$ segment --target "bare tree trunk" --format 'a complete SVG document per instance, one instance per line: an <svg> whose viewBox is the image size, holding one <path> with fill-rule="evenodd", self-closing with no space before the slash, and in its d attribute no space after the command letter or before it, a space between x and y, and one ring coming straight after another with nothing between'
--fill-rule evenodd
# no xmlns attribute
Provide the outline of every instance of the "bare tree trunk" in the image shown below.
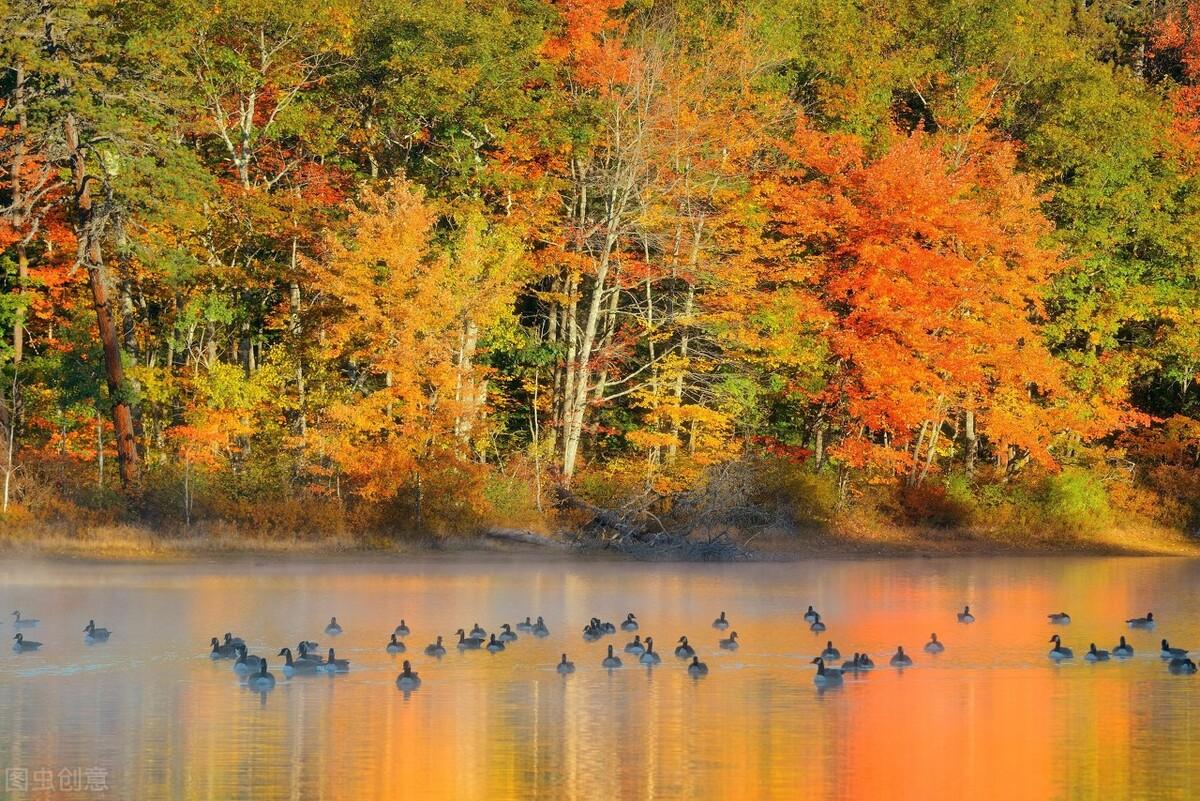
<svg viewBox="0 0 1200 801"><path fill-rule="evenodd" d="M964 434L966 442L965 455L965 469L968 475L973 475L978 452L978 442L975 424L975 414L973 410L968 410L964 416Z"/></svg>
<svg viewBox="0 0 1200 801"><path fill-rule="evenodd" d="M127 493L137 494L140 475L131 404L129 400L122 361L119 334L114 323L108 293L101 244L103 221L97 218L92 189L95 178L87 174L86 149L81 144L74 114L68 114L64 124L64 132L72 166L75 214L74 226L79 245L78 261L86 268L97 320L97 329L102 346L106 379L112 411L122 485Z"/></svg>

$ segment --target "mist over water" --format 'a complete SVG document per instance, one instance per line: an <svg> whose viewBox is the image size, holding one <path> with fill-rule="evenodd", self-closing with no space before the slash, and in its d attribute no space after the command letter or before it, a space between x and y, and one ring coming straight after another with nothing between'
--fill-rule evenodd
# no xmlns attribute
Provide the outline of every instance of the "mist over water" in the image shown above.
<svg viewBox="0 0 1200 801"><path fill-rule="evenodd" d="M1198 677L1171 676L1159 656L1158 639L1200 649L1200 608L1194 594L1200 563L1186 559L1030 558L832 560L789 564L661 565L476 556L348 561L245 560L187 565L113 565L7 561L0 569L0 767L27 771L100 769L108 789L47 793L0 787L2 798L222 799L487 799L996 798L1181 798L1200 781ZM209 639L228 631L246 638L252 653L267 655L279 684L266 695L248 691L227 660L209 660ZM662 664L649 670L621 650L632 632L585 643L580 630L593 615L617 623L631 610L662 654ZM538 640L525 632L501 654L455 649L453 631L478 623L490 632L528 617L544 616L552 635ZM814 687L811 661L828 639L848 658L859 649L873 654L877 670L825 692ZM283 678L278 650L305 638L352 661L349 674ZM12 653L12 609L42 621L25 636L45 643L39 653ZM1133 659L1091 665L1082 659L1090 641L1109 650L1123 633L1138 651ZM711 672L692 680L672 649L685 633ZM711 622L723 609L740 637L739 651L721 651ZM388 655L383 647L402 617L412 629L406 654ZM404 658L421 674L422 686L406 696L394 684ZM85 646L82 631L89 618L115 632L108 644ZM1057 666L1047 656L1052 632L1075 650L1076 659ZM1160 623L1155 631L1130 631L1122 621L1152 609ZM820 611L829 631L814 636L801 617L810 603ZM904 645L917 664L901 672L886 666L897 645ZM441 633L449 651L439 662L422 651ZM599 664L611 643L625 664L611 673ZM921 648L935 630L947 651L932 657ZM564 650L578 669L562 677L553 668ZM1073 624L1051 628L1046 613L1068 610ZM959 626L954 614L969 603L979 622ZM346 631L335 639L322 631L334 614Z"/></svg>

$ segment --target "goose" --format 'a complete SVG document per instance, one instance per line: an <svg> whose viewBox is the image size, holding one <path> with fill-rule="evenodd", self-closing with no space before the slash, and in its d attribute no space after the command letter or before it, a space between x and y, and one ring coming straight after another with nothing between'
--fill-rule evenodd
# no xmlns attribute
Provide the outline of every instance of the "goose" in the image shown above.
<svg viewBox="0 0 1200 801"><path fill-rule="evenodd" d="M1102 661L1108 661L1110 657L1109 651L1103 650L1097 650L1095 643L1090 643L1089 651L1085 654L1084 659L1091 662Z"/></svg>
<svg viewBox="0 0 1200 801"><path fill-rule="evenodd" d="M497 639L495 634L492 634L486 648L490 652L494 653L506 650L505 649L505 644Z"/></svg>
<svg viewBox="0 0 1200 801"><path fill-rule="evenodd" d="M730 637L719 640L719 648L727 650L736 650L739 646L738 640L738 635L736 631L732 631Z"/></svg>
<svg viewBox="0 0 1200 801"><path fill-rule="evenodd" d="M641 655L645 651L645 647L641 641L640 635L635 635L634 640L626 644L624 648L625 652L637 655Z"/></svg>
<svg viewBox="0 0 1200 801"><path fill-rule="evenodd" d="M824 660L820 657L815 657L811 663L817 665L817 671L814 677L814 683L818 685L829 685L842 683L843 677L842 671L837 668L827 667Z"/></svg>
<svg viewBox="0 0 1200 801"><path fill-rule="evenodd" d="M913 664L911 657L905 653L902 646L898 646L896 653L890 658L890 664L895 667L907 667Z"/></svg>
<svg viewBox="0 0 1200 801"><path fill-rule="evenodd" d="M809 605L805 614L804 615L804 620L810 623L815 622L819 617L813 606Z"/></svg>
<svg viewBox="0 0 1200 801"><path fill-rule="evenodd" d="M560 661L556 667L557 672L561 674L567 674L575 672L575 667L574 663L567 660L567 654L563 653Z"/></svg>
<svg viewBox="0 0 1200 801"><path fill-rule="evenodd" d="M239 655L233 666L235 672L241 674L248 674L256 672L260 669L260 663L264 660L260 657L248 654L246 646L238 646Z"/></svg>
<svg viewBox="0 0 1200 801"><path fill-rule="evenodd" d="M541 638L549 636L550 632L543 619L540 615L530 632L536 637Z"/></svg>
<svg viewBox="0 0 1200 801"><path fill-rule="evenodd" d="M15 641L12 651L19 652L36 651L41 647L42 643L34 641L25 640L23 633L16 633L13 638Z"/></svg>
<svg viewBox="0 0 1200 801"><path fill-rule="evenodd" d="M396 679L397 686L403 690L411 690L420 686L421 680L418 674L412 670L410 662L406 659L403 663L401 672Z"/></svg>
<svg viewBox="0 0 1200 801"><path fill-rule="evenodd" d="M397 639L397 636L394 632L391 636L390 642L386 646L386 651L391 654L401 653L406 651L406 647L405 644Z"/></svg>
<svg viewBox="0 0 1200 801"><path fill-rule="evenodd" d="M852 659L844 661L841 667L842 672L857 671L861 668L860 661L861 656L859 652L855 652Z"/></svg>
<svg viewBox="0 0 1200 801"><path fill-rule="evenodd" d="M731 625L726 618L726 611L721 611L718 618L715 619L712 624L713 628L720 630L725 630Z"/></svg>
<svg viewBox="0 0 1200 801"><path fill-rule="evenodd" d="M423 652L427 655L438 657L445 656L446 650L442 642L443 638L439 635L436 639L436 642L427 645Z"/></svg>
<svg viewBox="0 0 1200 801"><path fill-rule="evenodd" d="M473 638L486 638L488 635L486 631L476 622L470 632L469 636Z"/></svg>
<svg viewBox="0 0 1200 801"><path fill-rule="evenodd" d="M37 627L41 620L29 618L22 618L19 609L11 613L15 618L14 623L14 627L20 628L25 627Z"/></svg>
<svg viewBox="0 0 1200 801"><path fill-rule="evenodd" d="M1065 612L1049 613L1047 617L1050 623L1056 625L1068 625L1071 621L1070 615Z"/></svg>
<svg viewBox="0 0 1200 801"><path fill-rule="evenodd" d="M876 665L867 653L864 652L859 655L859 659L858 666L859 670L872 670Z"/></svg>
<svg viewBox="0 0 1200 801"><path fill-rule="evenodd" d="M97 628L93 620L89 620L89 622L83 630L85 634L84 640L87 644L106 642L110 638L111 632L105 628Z"/></svg>
<svg viewBox="0 0 1200 801"><path fill-rule="evenodd" d="M1134 654L1134 650L1132 646L1127 643L1125 637L1121 635L1119 644L1113 648L1112 652L1114 656L1121 657L1132 657Z"/></svg>
<svg viewBox="0 0 1200 801"><path fill-rule="evenodd" d="M330 623L325 627L324 631L325 633L333 636L340 635L343 631L342 627L338 623L335 617L331 617Z"/></svg>
<svg viewBox="0 0 1200 801"><path fill-rule="evenodd" d="M936 633L931 633L931 639L924 647L924 651L928 653L940 653L944 651L944 644L940 641L939 641Z"/></svg>
<svg viewBox="0 0 1200 801"><path fill-rule="evenodd" d="M311 652L315 652L319 649L319 644L313 641L303 640L298 644L297 650L305 650Z"/></svg>
<svg viewBox="0 0 1200 801"><path fill-rule="evenodd" d="M826 629L826 625L822 622L819 614L814 613L814 618L811 623L810 630L814 632L824 632Z"/></svg>
<svg viewBox="0 0 1200 801"><path fill-rule="evenodd" d="M602 661L602 667L610 669L618 668L622 666L622 662L620 658L614 655L611 643L608 647L608 652L606 657Z"/></svg>
<svg viewBox="0 0 1200 801"><path fill-rule="evenodd" d="M514 632L509 624L505 623L501 627L502 630L497 639L502 642L510 642L518 639L518 635Z"/></svg>
<svg viewBox="0 0 1200 801"><path fill-rule="evenodd" d="M601 629L604 634L615 634L617 630L615 626L610 622L605 622L601 624Z"/></svg>
<svg viewBox="0 0 1200 801"><path fill-rule="evenodd" d="M527 616L523 622L519 622L516 627L517 631L522 631L531 632L533 628L533 625L529 616Z"/></svg>
<svg viewBox="0 0 1200 801"><path fill-rule="evenodd" d="M827 645L820 655L824 659L828 661L840 658L841 655L839 650L833 646L832 641L827 641Z"/></svg>
<svg viewBox="0 0 1200 801"><path fill-rule="evenodd" d="M321 663L305 659L297 661L293 659L292 651L288 648L282 648L278 655L285 657L285 663L282 669L283 674L288 677L298 674L311 674L316 672L322 668Z"/></svg>
<svg viewBox="0 0 1200 801"><path fill-rule="evenodd" d="M696 654L693 647L689 644L686 636L681 636L678 641L678 644L674 652L677 657L682 658L690 658Z"/></svg>
<svg viewBox="0 0 1200 801"><path fill-rule="evenodd" d="M1190 658L1184 657L1176 657L1171 660L1168 666L1170 672L1177 674L1193 674L1197 672L1197 666Z"/></svg>
<svg viewBox="0 0 1200 801"><path fill-rule="evenodd" d="M647 637L645 641L645 649L639 658L639 662L646 665L655 665L661 663L661 658L659 654L653 650L653 637Z"/></svg>
<svg viewBox="0 0 1200 801"><path fill-rule="evenodd" d="M627 631L635 631L639 629L639 625L633 612L629 612L625 620L621 624L621 629Z"/></svg>
<svg viewBox="0 0 1200 801"><path fill-rule="evenodd" d="M303 641L298 644L297 653L297 661L305 661L314 663L319 665L324 663L324 658L314 652L310 651L308 643Z"/></svg>
<svg viewBox="0 0 1200 801"><path fill-rule="evenodd" d="M688 667L688 672L690 676L695 677L703 676L708 674L708 666L704 663L700 662L698 656L693 656L691 664Z"/></svg>
<svg viewBox="0 0 1200 801"><path fill-rule="evenodd" d="M1147 612L1146 617L1127 619L1126 622L1130 628L1147 629L1153 629L1155 626L1153 612Z"/></svg>
<svg viewBox="0 0 1200 801"><path fill-rule="evenodd" d="M224 634L224 644L228 646L238 647L246 644L243 638L232 635L229 631Z"/></svg>
<svg viewBox="0 0 1200 801"><path fill-rule="evenodd" d="M268 672L268 664L266 658L261 658L259 664L259 671L247 679L247 686L252 689L260 691L271 690L275 685L276 681L274 676Z"/></svg>
<svg viewBox="0 0 1200 801"><path fill-rule="evenodd" d="M1162 639L1160 656L1165 659L1177 658L1182 657L1186 657L1188 653L1187 649L1171 647L1166 639Z"/></svg>
<svg viewBox="0 0 1200 801"><path fill-rule="evenodd" d="M600 639L603 635L602 630L596 626L594 622L589 622L589 624L583 628L583 638L587 641L594 641Z"/></svg>
<svg viewBox="0 0 1200 801"><path fill-rule="evenodd" d="M345 659L339 659L335 657L335 653L333 648L329 648L327 661L320 667L327 672L332 673L341 673L348 672L350 667L350 661Z"/></svg>
<svg viewBox="0 0 1200 801"><path fill-rule="evenodd" d="M238 655L236 646L225 644L221 644L217 637L211 638L211 647L210 658L215 659L235 659Z"/></svg>
<svg viewBox="0 0 1200 801"><path fill-rule="evenodd" d="M460 650L469 649L479 649L484 643L483 638L474 636L466 637L464 630L460 628L456 633L459 638L457 645Z"/></svg>
<svg viewBox="0 0 1200 801"><path fill-rule="evenodd" d="M970 611L970 606L964 606L964 610L956 615L959 623L968 624L975 622L975 617Z"/></svg>
<svg viewBox="0 0 1200 801"><path fill-rule="evenodd" d="M404 619L401 619L400 624L394 628L394 634L404 637L408 636L411 632Z"/></svg>
<svg viewBox="0 0 1200 801"><path fill-rule="evenodd" d="M1060 636L1056 634L1050 638L1049 642L1053 642L1055 646L1049 653L1050 658L1057 660L1069 659L1073 658L1073 651L1068 647L1062 645Z"/></svg>

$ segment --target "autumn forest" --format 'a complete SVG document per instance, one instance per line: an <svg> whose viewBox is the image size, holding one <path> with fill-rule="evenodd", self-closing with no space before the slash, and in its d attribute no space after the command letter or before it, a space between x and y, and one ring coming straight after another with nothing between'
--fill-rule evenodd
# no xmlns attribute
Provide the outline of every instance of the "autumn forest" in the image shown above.
<svg viewBox="0 0 1200 801"><path fill-rule="evenodd" d="M1200 522L1200 3L1187 0L714 0L0 0L0 478L4 521L138 521L178 529L221 522L258 533L443 533L494 525L549 529L585 509L625 510L682 530L904 526L976 529L1001 537L1033 528L1072 535L1094 527L1140 526L1194 533Z"/></svg>

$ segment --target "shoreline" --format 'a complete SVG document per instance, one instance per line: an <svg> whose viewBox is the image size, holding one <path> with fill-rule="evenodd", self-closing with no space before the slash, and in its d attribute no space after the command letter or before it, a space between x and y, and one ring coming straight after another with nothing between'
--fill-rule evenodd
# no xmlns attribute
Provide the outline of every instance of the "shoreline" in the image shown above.
<svg viewBox="0 0 1200 801"><path fill-rule="evenodd" d="M463 556L522 557L535 554L544 559L568 561L698 561L671 559L641 559L613 550L574 546L561 536L507 530L446 536L356 537L336 534L318 538L289 535L264 537L224 531L216 533L202 531L192 535L160 534L139 525L116 525L72 531L35 527L31 530L0 532L0 558L27 558L102 563L132 563L187 562L267 558L291 560L401 560L411 558L458 558ZM927 529L884 529L867 533L826 530L776 531L739 538L752 555L748 562L790 562L817 559L1139 556L1200 557L1200 543L1170 530L1135 531L1115 530L1083 536L1037 535L1015 538L980 531Z"/></svg>

